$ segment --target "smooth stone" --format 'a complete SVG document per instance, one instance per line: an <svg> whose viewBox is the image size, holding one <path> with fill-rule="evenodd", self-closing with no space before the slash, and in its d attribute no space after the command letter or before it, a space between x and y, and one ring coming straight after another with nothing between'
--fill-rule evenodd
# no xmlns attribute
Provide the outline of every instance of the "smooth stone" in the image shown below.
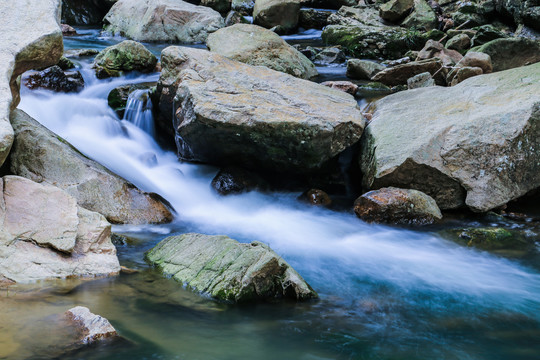
<svg viewBox="0 0 540 360"><path fill-rule="evenodd" d="M118 336L117 332L107 319L101 316L94 314L86 307L78 306L70 309L64 313L71 323L72 322L78 334L81 343L86 345L91 344L104 339L113 338Z"/></svg>

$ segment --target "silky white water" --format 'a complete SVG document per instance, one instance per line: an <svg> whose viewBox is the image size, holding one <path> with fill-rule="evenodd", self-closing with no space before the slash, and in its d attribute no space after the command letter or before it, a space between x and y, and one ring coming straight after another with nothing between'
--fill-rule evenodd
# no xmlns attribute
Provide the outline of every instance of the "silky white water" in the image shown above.
<svg viewBox="0 0 540 360"><path fill-rule="evenodd" d="M256 240L265 242L294 265L320 293L348 298L361 295L365 290L361 284L385 284L405 294L432 294L459 299L466 303L533 314L540 305L540 274L514 262L458 246L428 234L365 224L352 214L308 207L296 201L297 194L265 194L254 192L241 195L221 197L210 188L210 181L216 172L214 168L178 162L175 154L161 150L148 132L125 120L120 121L116 115L108 106L106 97L113 88L123 84L156 81L158 74L110 80L98 81L84 64L83 72L88 87L80 94L60 94L43 91L23 91L20 108L68 141L84 153L144 190L158 193L170 202L177 212L176 220L199 232L226 234L244 241ZM155 154L158 165L150 165L144 160L149 152Z"/></svg>

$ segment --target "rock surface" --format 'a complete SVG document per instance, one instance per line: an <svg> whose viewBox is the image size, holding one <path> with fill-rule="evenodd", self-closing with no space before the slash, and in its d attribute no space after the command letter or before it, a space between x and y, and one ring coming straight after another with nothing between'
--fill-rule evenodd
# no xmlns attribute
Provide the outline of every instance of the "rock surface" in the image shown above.
<svg viewBox="0 0 540 360"><path fill-rule="evenodd" d="M363 183L366 188L371 189L393 186L417 189L433 197L441 209L456 208L465 204L475 211L484 212L501 206L540 186L540 155L536 150L540 145L540 63L530 66L474 77L450 88L427 88L401 92L387 97L376 103L372 120L366 129L362 144L361 166L364 176Z"/></svg>
<svg viewBox="0 0 540 360"><path fill-rule="evenodd" d="M15 176L6 176L0 180L0 188L2 195L0 202L0 276L16 282L27 282L52 278L63 278L71 276L92 276L117 274L120 269L115 249L110 240L111 226L102 215L78 207L75 199L60 189L48 184L39 184L27 179Z"/></svg>
<svg viewBox="0 0 540 360"><path fill-rule="evenodd" d="M221 195L237 194L245 192L257 190L262 191L267 190L270 186L264 179L256 174L241 168L235 167L226 167L228 168L221 169L212 181L211 186Z"/></svg>
<svg viewBox="0 0 540 360"><path fill-rule="evenodd" d="M0 166L4 163L12 144L14 136L9 120L10 111L19 104L19 86L17 82L17 77L29 69L41 69L56 64L62 55L63 49L62 35L59 24L60 6L60 0L22 0L13 2L8 6L2 6L2 21L0 21L0 32L5 40L0 48L0 113Z"/></svg>
<svg viewBox="0 0 540 360"><path fill-rule="evenodd" d="M494 40L474 49L474 51L488 54L490 56L493 66L493 71L501 71L540 62L540 41L536 41L525 38L503 38Z"/></svg>
<svg viewBox="0 0 540 360"><path fill-rule="evenodd" d="M45 182L57 186L76 198L79 205L89 210L101 213L112 223L128 223L133 224L170 222L172 218L170 211L154 195L142 192L134 186L97 163L85 157L66 142L20 110L15 110L12 114L11 120L16 134L16 138L10 158L12 172L38 182Z"/></svg>
<svg viewBox="0 0 540 360"><path fill-rule="evenodd" d="M118 44L108 47L100 52L96 57L93 64L96 74L98 78L117 77L122 75L124 71L136 71L148 73L153 71L158 61L156 57L140 43L130 40L126 40Z"/></svg>
<svg viewBox="0 0 540 360"><path fill-rule="evenodd" d="M111 9L104 18L104 22L108 24L107 30L115 33L119 33L131 39L138 41L165 41L187 43L193 43L204 42L208 34L213 32L224 26L224 21L220 14L211 8L195 5L179 0L119 0Z"/></svg>
<svg viewBox="0 0 540 360"><path fill-rule="evenodd" d="M436 220L440 220L442 215L434 199L420 191L390 187L372 191L361 196L355 201L354 210L358 217L368 222L399 224L422 225L431 224Z"/></svg>
<svg viewBox="0 0 540 360"><path fill-rule="evenodd" d="M404 19L410 12L414 5L414 0L391 0L379 6L379 15L384 19L388 21L395 22Z"/></svg>
<svg viewBox="0 0 540 360"><path fill-rule="evenodd" d="M226 236L213 236L197 234L186 234L167 238L161 242L147 253L147 259L162 270L164 274L203 293L207 293L216 299L237 302L244 302L275 298L288 298L296 300L305 300L317 298L317 294L292 267L266 245L259 242L253 242L249 244L243 244Z"/></svg>
<svg viewBox="0 0 540 360"><path fill-rule="evenodd" d="M73 323L80 337L80 342L83 344L89 344L108 338L118 337L118 334L114 328L107 319L95 314L91 313L89 309L81 306L78 306L66 311L65 315Z"/></svg>
<svg viewBox="0 0 540 360"><path fill-rule="evenodd" d="M428 72L432 75L438 74L434 78L437 83L441 85L445 85L445 80L446 72L443 67L441 60L437 58L410 62L408 63L387 68L373 76L371 80L392 86L407 84L408 79L422 73Z"/></svg>
<svg viewBox="0 0 540 360"><path fill-rule="evenodd" d="M272 28L279 25L283 32L289 32L295 29L297 26L299 18L300 2L299 0L255 0L253 12L254 23L267 28Z"/></svg>
<svg viewBox="0 0 540 360"><path fill-rule="evenodd" d="M65 72L59 66L55 65L44 70L30 75L26 78L25 83L26 86L31 89L38 89L38 88L50 90L57 92L78 92L84 88L84 80L79 71Z"/></svg>
<svg viewBox="0 0 540 360"><path fill-rule="evenodd" d="M250 65L259 66L263 66L301 78L306 79L311 79L319 74L311 61L298 51L287 43L278 35L274 32L255 25L247 24L237 24L232 26L221 29L209 35L206 44L211 51L227 57Z"/></svg>
<svg viewBox="0 0 540 360"><path fill-rule="evenodd" d="M204 50L190 48L170 47L161 52L163 70L157 89L160 100L160 109L163 114L174 114L173 124L176 132L179 155L182 159L199 161L221 165L237 165L252 169L294 173L310 171L320 171L330 160L357 141L362 133L364 122L352 96L336 90L269 69L247 65Z"/></svg>
<svg viewBox="0 0 540 360"><path fill-rule="evenodd" d="M349 59L347 62L346 76L352 79L365 80L371 80L371 78L379 72L383 71L385 68L384 66L372 61L367 60L355 59Z"/></svg>

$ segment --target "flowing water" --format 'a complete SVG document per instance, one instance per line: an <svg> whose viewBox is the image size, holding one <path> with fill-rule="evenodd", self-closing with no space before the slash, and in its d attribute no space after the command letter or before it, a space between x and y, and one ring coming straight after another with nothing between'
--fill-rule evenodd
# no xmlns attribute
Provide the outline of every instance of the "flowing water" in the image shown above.
<svg viewBox="0 0 540 360"><path fill-rule="evenodd" d="M144 93L133 95L131 100L134 111L128 110L121 120L107 105L107 94L119 85L157 81L159 74L135 75L109 80L96 80L87 62L79 63L87 85L79 94L57 94L46 91L23 91L20 108L91 157L144 190L158 193L170 202L178 213L173 224L158 226L117 226L113 230L128 235L128 243L117 247L121 264L140 270L137 274L83 282L74 280L42 283L40 293L1 290L0 358L52 358L59 349L49 345L66 337L54 316L76 305L83 305L110 320L127 341L97 346L61 357L77 359L443 359L534 359L540 356L540 270L537 260L508 260L451 243L432 233L365 224L350 213L309 207L297 201L297 193L250 193L222 198L211 189L210 183L217 170L212 167L179 162L175 154L161 149L153 139L150 112L145 113ZM219 303L184 289L172 280L163 278L143 261L143 253L169 234L188 232L225 234L242 241L258 240L268 244L288 261L320 294L321 300L302 304L286 302L241 306ZM157 161L147 162L149 153Z"/></svg>

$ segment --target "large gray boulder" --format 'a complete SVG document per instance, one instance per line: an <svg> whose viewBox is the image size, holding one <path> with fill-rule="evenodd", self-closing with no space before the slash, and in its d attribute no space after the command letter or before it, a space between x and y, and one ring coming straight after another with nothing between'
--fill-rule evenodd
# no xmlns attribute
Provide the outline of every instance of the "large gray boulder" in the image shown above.
<svg viewBox="0 0 540 360"><path fill-rule="evenodd" d="M237 165L252 169L296 173L318 171L345 149L359 140L365 123L352 95L266 68L247 65L201 49L170 46L162 52L162 72L157 88L162 114L174 114L173 124L179 146L179 156L183 159L223 165Z"/></svg>
<svg viewBox="0 0 540 360"><path fill-rule="evenodd" d="M165 41L187 43L195 43L204 42L208 34L215 31L224 26L224 21L220 14L211 8L195 5L179 0L119 0L110 10L103 20L107 25L106 29L111 32L120 34L136 41Z"/></svg>
<svg viewBox="0 0 540 360"><path fill-rule="evenodd" d="M117 274L120 269L115 248L110 239L111 226L102 215L81 208L73 197L60 189L48 184L39 184L25 178L14 176L6 176L0 179L0 260L0 276L15 282L28 282L45 279L78 276L92 276Z"/></svg>
<svg viewBox="0 0 540 360"><path fill-rule="evenodd" d="M297 50L288 44L278 35L274 32L255 25L245 24L238 24L221 29L209 35L206 43L210 51L250 65L259 66L263 66L301 78L305 79L309 79L318 75L316 68L310 60Z"/></svg>
<svg viewBox="0 0 540 360"><path fill-rule="evenodd" d="M249 244L243 244L226 236L212 236L192 233L167 238L161 242L147 253L147 259L153 264L160 268L164 274L200 292L209 294L216 299L235 302L244 302L260 300L271 298L289 298L297 300L306 300L318 297L316 293L292 267L266 245L259 242L253 242Z"/></svg>
<svg viewBox="0 0 540 360"><path fill-rule="evenodd" d="M289 32L295 29L297 26L299 18L300 4L300 0L255 0L253 12L254 23L267 28L272 28L276 26L280 27L281 31L285 32Z"/></svg>
<svg viewBox="0 0 540 360"><path fill-rule="evenodd" d="M368 190L391 186L410 188L422 191L434 198L440 208L449 209L466 205L474 211L484 212L501 206L540 186L540 154L537 150L540 145L540 63L502 72L473 77L451 88L432 87L401 92L377 101L371 123L366 128L362 143L361 167L364 175L363 184Z"/></svg>
<svg viewBox="0 0 540 360"><path fill-rule="evenodd" d="M14 133L9 121L9 112L19 104L19 85L17 81L18 76L30 69L48 67L56 64L62 55L63 51L62 35L59 24L60 6L60 0L21 0L2 7L0 14L0 32L2 36L0 50L0 167L4 162L12 145Z"/></svg>
<svg viewBox="0 0 540 360"><path fill-rule="evenodd" d="M85 157L65 141L44 127L21 110L14 110L11 119L15 132L15 141L10 157L11 171L16 174L38 182L45 182L56 186L64 190L76 199L79 205L89 210L101 213L112 223L128 223L133 224L170 222L173 216L164 204L153 194L144 193L122 178L112 173L96 162Z"/></svg>

